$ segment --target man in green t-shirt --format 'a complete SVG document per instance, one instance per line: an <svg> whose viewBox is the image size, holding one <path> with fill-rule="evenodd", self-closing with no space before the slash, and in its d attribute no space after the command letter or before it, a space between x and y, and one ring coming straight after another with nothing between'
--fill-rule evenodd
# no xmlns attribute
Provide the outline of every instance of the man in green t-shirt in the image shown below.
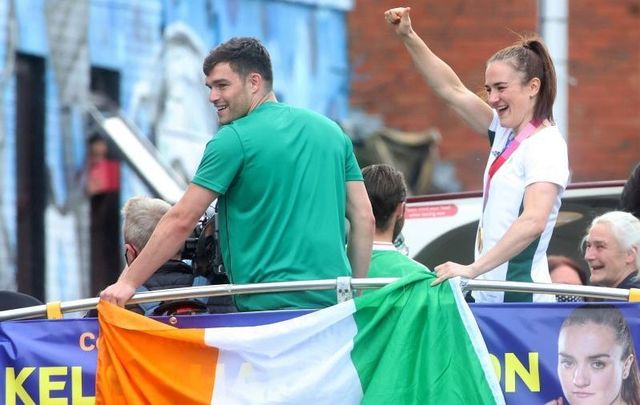
<svg viewBox="0 0 640 405"><path fill-rule="evenodd" d="M413 260L396 249L393 242L400 233L404 224L405 205L407 194L406 185L402 173L387 164L377 164L365 167L362 171L367 192L372 206L375 219L375 232L371 262L368 277L401 277L416 272L430 271L429 269L420 263Z"/></svg>
<svg viewBox="0 0 640 405"><path fill-rule="evenodd" d="M244 37L231 39L211 51L202 65L210 93L209 99L216 109L221 128L207 145L198 170L183 196L162 219L148 243L134 262L124 270L118 281L101 292L101 298L122 305L133 295L135 289L180 248L204 212L215 199L219 199L220 242L224 266L232 283L237 284L326 279L344 276L365 277L368 269L374 224L371 208L350 140L334 122L316 113L277 102L272 87L272 68L268 52L258 40ZM307 291L303 292L242 295L235 297L236 306L242 311L290 308L318 308L336 303L335 291ZM345 217L350 221L350 232L345 251Z"/></svg>

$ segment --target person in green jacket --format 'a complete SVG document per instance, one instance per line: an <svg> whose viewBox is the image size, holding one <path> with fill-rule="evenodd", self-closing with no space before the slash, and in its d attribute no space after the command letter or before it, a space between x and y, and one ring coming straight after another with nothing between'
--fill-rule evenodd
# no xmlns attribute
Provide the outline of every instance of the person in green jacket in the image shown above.
<svg viewBox="0 0 640 405"><path fill-rule="evenodd" d="M412 273L430 271L427 267L405 255L396 248L393 242L400 233L403 227L407 193L407 189L403 174L399 171L387 164L376 164L365 167L362 172L368 196L371 203L375 219L375 229L372 254L368 277L401 277Z"/></svg>

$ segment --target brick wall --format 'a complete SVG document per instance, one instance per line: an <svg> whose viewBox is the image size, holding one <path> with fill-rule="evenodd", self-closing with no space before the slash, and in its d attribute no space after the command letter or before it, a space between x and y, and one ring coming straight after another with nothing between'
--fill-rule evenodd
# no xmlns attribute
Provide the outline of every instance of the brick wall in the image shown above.
<svg viewBox="0 0 640 405"><path fill-rule="evenodd" d="M578 2L570 2L570 42L569 53L570 74L573 84L570 90L569 118L570 122L570 159L574 174L574 179L579 181L626 178L634 163L640 160L640 0L613 1L582 0Z"/></svg>
<svg viewBox="0 0 640 405"><path fill-rule="evenodd" d="M573 181L584 181L626 178L631 167L640 157L640 0L609 2L591 1L570 2L570 46L569 141ZM481 173L486 161L488 144L484 138L475 134L429 90L416 72L405 49L383 18L384 11L399 4L394 0L356 0L354 10L348 15L350 60L352 66L351 105L372 114L380 115L388 127L414 131L434 126L442 132L441 158L453 162L464 190L481 188ZM414 28L436 53L450 64L469 88L477 92L483 89L485 60L497 50L515 41L516 33L536 31L538 22L537 1L531 0L513 2L505 0L449 1L420 1L404 2L412 8L411 14Z"/></svg>

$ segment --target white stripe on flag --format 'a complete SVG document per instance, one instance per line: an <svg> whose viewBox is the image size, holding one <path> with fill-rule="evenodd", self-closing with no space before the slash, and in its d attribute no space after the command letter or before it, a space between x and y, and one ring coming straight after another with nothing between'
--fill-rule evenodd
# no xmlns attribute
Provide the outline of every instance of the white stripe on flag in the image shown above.
<svg viewBox="0 0 640 405"><path fill-rule="evenodd" d="M487 377L495 375L495 370L491 362L484 338L483 338L476 320L467 303L466 302L460 285L461 279L459 276L448 280L453 293L454 298L463 323L470 339L473 344L473 348L477 356L481 366L484 372ZM503 394L497 378L487 378L487 382L490 388L493 393L498 405L505 403Z"/></svg>
<svg viewBox="0 0 640 405"><path fill-rule="evenodd" d="M358 404L363 396L359 378L351 359L354 337L357 331L352 315L356 309L352 300L325 309L279 323L250 327L209 328L205 332L205 344L216 347L220 350L212 403L221 404L263 404L284 403L292 398L296 398L296 404L307 405L323 403Z"/></svg>

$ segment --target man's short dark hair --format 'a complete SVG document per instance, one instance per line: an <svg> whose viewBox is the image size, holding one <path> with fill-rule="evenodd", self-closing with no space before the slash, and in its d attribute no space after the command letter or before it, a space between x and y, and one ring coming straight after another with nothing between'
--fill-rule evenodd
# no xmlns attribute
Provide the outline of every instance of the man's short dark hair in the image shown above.
<svg viewBox="0 0 640 405"><path fill-rule="evenodd" d="M208 54L203 63L203 72L207 76L217 64L227 62L234 71L244 78L251 73L259 73L267 84L268 90L271 90L273 79L272 67L269 53L259 40L251 37L234 37L216 47Z"/></svg>
<svg viewBox="0 0 640 405"><path fill-rule="evenodd" d="M389 220L399 204L405 202L407 195L407 190L403 174L391 166L386 164L376 164L365 167L362 171L365 185L372 207L376 223L377 229L384 229L388 226Z"/></svg>

